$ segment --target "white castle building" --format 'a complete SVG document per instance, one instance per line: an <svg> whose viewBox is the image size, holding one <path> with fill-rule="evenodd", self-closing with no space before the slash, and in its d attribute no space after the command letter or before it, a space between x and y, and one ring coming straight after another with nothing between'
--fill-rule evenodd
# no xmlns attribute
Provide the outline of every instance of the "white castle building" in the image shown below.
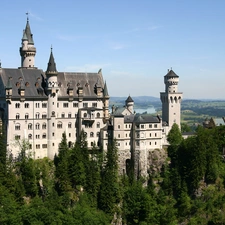
<svg viewBox="0 0 225 225"><path fill-rule="evenodd" d="M21 60L21 64L19 68L2 68L0 64L0 112L1 120L6 131L7 147L16 158L20 150L19 147L14 145L15 141L24 139L29 141L30 147L30 151L35 159L46 157L53 159L54 155L58 153L58 147L64 132L66 133L69 147L76 141L82 130L86 133L88 145L90 148L95 144L107 151L108 142L116 139L119 152L119 161L121 170L125 170L130 161L134 161L133 166L146 175L148 165L147 160L149 152L155 149L161 149L166 143L166 135L174 123L180 124L180 105L182 97L182 93L178 91L178 85L179 77L174 73L172 69L164 76L165 92L160 93L162 104L162 117L145 114L136 114L134 111L134 102L130 96L127 98L125 107L121 108L112 107L111 115L109 112L109 96L107 86L103 79L101 69L96 73L79 73L75 72L71 73L57 71L52 49L51 50L46 72L35 67L36 46L35 48L28 18L23 35L20 50Z"/></svg>

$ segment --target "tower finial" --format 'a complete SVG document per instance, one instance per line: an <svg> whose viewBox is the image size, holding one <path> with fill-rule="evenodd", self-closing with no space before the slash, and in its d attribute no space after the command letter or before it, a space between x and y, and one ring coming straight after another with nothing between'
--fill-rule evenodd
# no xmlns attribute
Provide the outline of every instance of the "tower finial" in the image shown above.
<svg viewBox="0 0 225 225"><path fill-rule="evenodd" d="M27 21L29 21L29 15L28 17L29 13L30 12L26 12L27 17Z"/></svg>

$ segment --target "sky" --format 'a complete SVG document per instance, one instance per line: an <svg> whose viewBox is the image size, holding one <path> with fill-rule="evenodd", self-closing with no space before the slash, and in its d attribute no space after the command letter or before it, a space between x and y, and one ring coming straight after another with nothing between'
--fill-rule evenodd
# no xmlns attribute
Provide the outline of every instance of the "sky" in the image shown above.
<svg viewBox="0 0 225 225"><path fill-rule="evenodd" d="M33 1L21 0L1 0L0 21L0 59L3 68L16 68L20 66L20 58L19 49L27 18L26 12L29 12L29 20L37 53L35 59L35 66L46 71L52 45L57 70L61 72L97 72L101 67L103 76L107 84L109 96L149 96L160 97L160 92L165 91L164 76L170 68L180 77L178 90L183 93L184 99L225 99L225 0L107 0L66 0L62 1L44 0Z"/></svg>

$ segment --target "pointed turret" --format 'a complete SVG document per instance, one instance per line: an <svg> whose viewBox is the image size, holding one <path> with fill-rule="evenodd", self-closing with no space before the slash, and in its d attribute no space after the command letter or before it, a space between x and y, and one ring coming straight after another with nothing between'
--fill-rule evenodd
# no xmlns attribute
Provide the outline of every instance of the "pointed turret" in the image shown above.
<svg viewBox="0 0 225 225"><path fill-rule="evenodd" d="M35 48L33 39L33 35L31 32L30 26L29 24L29 20L27 17L27 21L25 29L23 32L22 41L20 49L21 61L21 68L35 68L34 65L36 52L36 48Z"/></svg>
<svg viewBox="0 0 225 225"><path fill-rule="evenodd" d="M48 64L46 72L45 72L47 80L47 89L52 93L56 93L58 90L58 84L57 77L58 73L56 68L56 64L54 58L52 50L52 49L51 47L51 51Z"/></svg>
<svg viewBox="0 0 225 225"><path fill-rule="evenodd" d="M32 35L29 22L29 18L27 18L27 21L25 31L28 41L28 42L30 45L34 45L33 37L33 33Z"/></svg>
<svg viewBox="0 0 225 225"><path fill-rule="evenodd" d="M134 112L134 102L130 95L129 95L125 102L126 104L127 109L133 114Z"/></svg>
<svg viewBox="0 0 225 225"><path fill-rule="evenodd" d="M51 49L50 58L49 59L48 66L46 72L46 74L57 74L58 73L56 68L56 64L54 58L52 50L52 47Z"/></svg>
<svg viewBox="0 0 225 225"><path fill-rule="evenodd" d="M109 97L107 86L106 81L104 85L103 95L105 98Z"/></svg>

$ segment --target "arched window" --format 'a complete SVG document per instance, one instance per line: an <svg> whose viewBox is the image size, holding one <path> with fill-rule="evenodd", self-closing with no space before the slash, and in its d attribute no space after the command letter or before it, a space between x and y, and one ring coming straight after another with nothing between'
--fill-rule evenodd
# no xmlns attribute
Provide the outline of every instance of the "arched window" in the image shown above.
<svg viewBox="0 0 225 225"><path fill-rule="evenodd" d="M19 119L20 118L20 114L18 112L16 115L16 119Z"/></svg>
<svg viewBox="0 0 225 225"><path fill-rule="evenodd" d="M32 124L30 122L28 125L28 130L31 130L32 128Z"/></svg>
<svg viewBox="0 0 225 225"><path fill-rule="evenodd" d="M61 116L63 118L65 118L65 113L62 113Z"/></svg>
<svg viewBox="0 0 225 225"><path fill-rule="evenodd" d="M29 114L27 112L25 115L25 119L29 119Z"/></svg>
<svg viewBox="0 0 225 225"><path fill-rule="evenodd" d="M72 146L72 142L70 140L68 143L68 147L71 148Z"/></svg>
<svg viewBox="0 0 225 225"><path fill-rule="evenodd" d="M72 123L70 121L68 124L68 128L72 128Z"/></svg>
<svg viewBox="0 0 225 225"><path fill-rule="evenodd" d="M92 131L90 134L90 137L94 137L94 133Z"/></svg>
<svg viewBox="0 0 225 225"><path fill-rule="evenodd" d="M42 125L42 129L46 129L47 126L46 123L43 123Z"/></svg>
<svg viewBox="0 0 225 225"><path fill-rule="evenodd" d="M87 117L87 113L84 113L84 118L86 118Z"/></svg>
<svg viewBox="0 0 225 225"><path fill-rule="evenodd" d="M46 139L47 135L46 137L46 133L43 133L42 138L45 139Z"/></svg>
<svg viewBox="0 0 225 225"><path fill-rule="evenodd" d="M100 136L100 132L97 132L96 136L97 135L98 138Z"/></svg>
<svg viewBox="0 0 225 225"><path fill-rule="evenodd" d="M28 137L28 139L32 139L32 134L29 134Z"/></svg>
<svg viewBox="0 0 225 225"><path fill-rule="evenodd" d="M35 127L38 131L40 128L40 124L38 122L35 126Z"/></svg>
<svg viewBox="0 0 225 225"><path fill-rule="evenodd" d="M55 117L55 113L56 112L52 111L52 117Z"/></svg>
<svg viewBox="0 0 225 225"><path fill-rule="evenodd" d="M62 122L59 121L57 124L57 128L61 129L62 127Z"/></svg>
<svg viewBox="0 0 225 225"><path fill-rule="evenodd" d="M20 125L21 124L17 123L15 125L15 130L20 130Z"/></svg>
<svg viewBox="0 0 225 225"><path fill-rule="evenodd" d="M71 115L73 114L69 113L68 114L68 118L71 118Z"/></svg>
<svg viewBox="0 0 225 225"><path fill-rule="evenodd" d="M100 113L98 111L97 116L97 118L100 118Z"/></svg>
<svg viewBox="0 0 225 225"><path fill-rule="evenodd" d="M38 119L39 119L40 115L40 113L36 113L35 118Z"/></svg>
<svg viewBox="0 0 225 225"><path fill-rule="evenodd" d="M97 128L100 128L100 122L97 122Z"/></svg>

